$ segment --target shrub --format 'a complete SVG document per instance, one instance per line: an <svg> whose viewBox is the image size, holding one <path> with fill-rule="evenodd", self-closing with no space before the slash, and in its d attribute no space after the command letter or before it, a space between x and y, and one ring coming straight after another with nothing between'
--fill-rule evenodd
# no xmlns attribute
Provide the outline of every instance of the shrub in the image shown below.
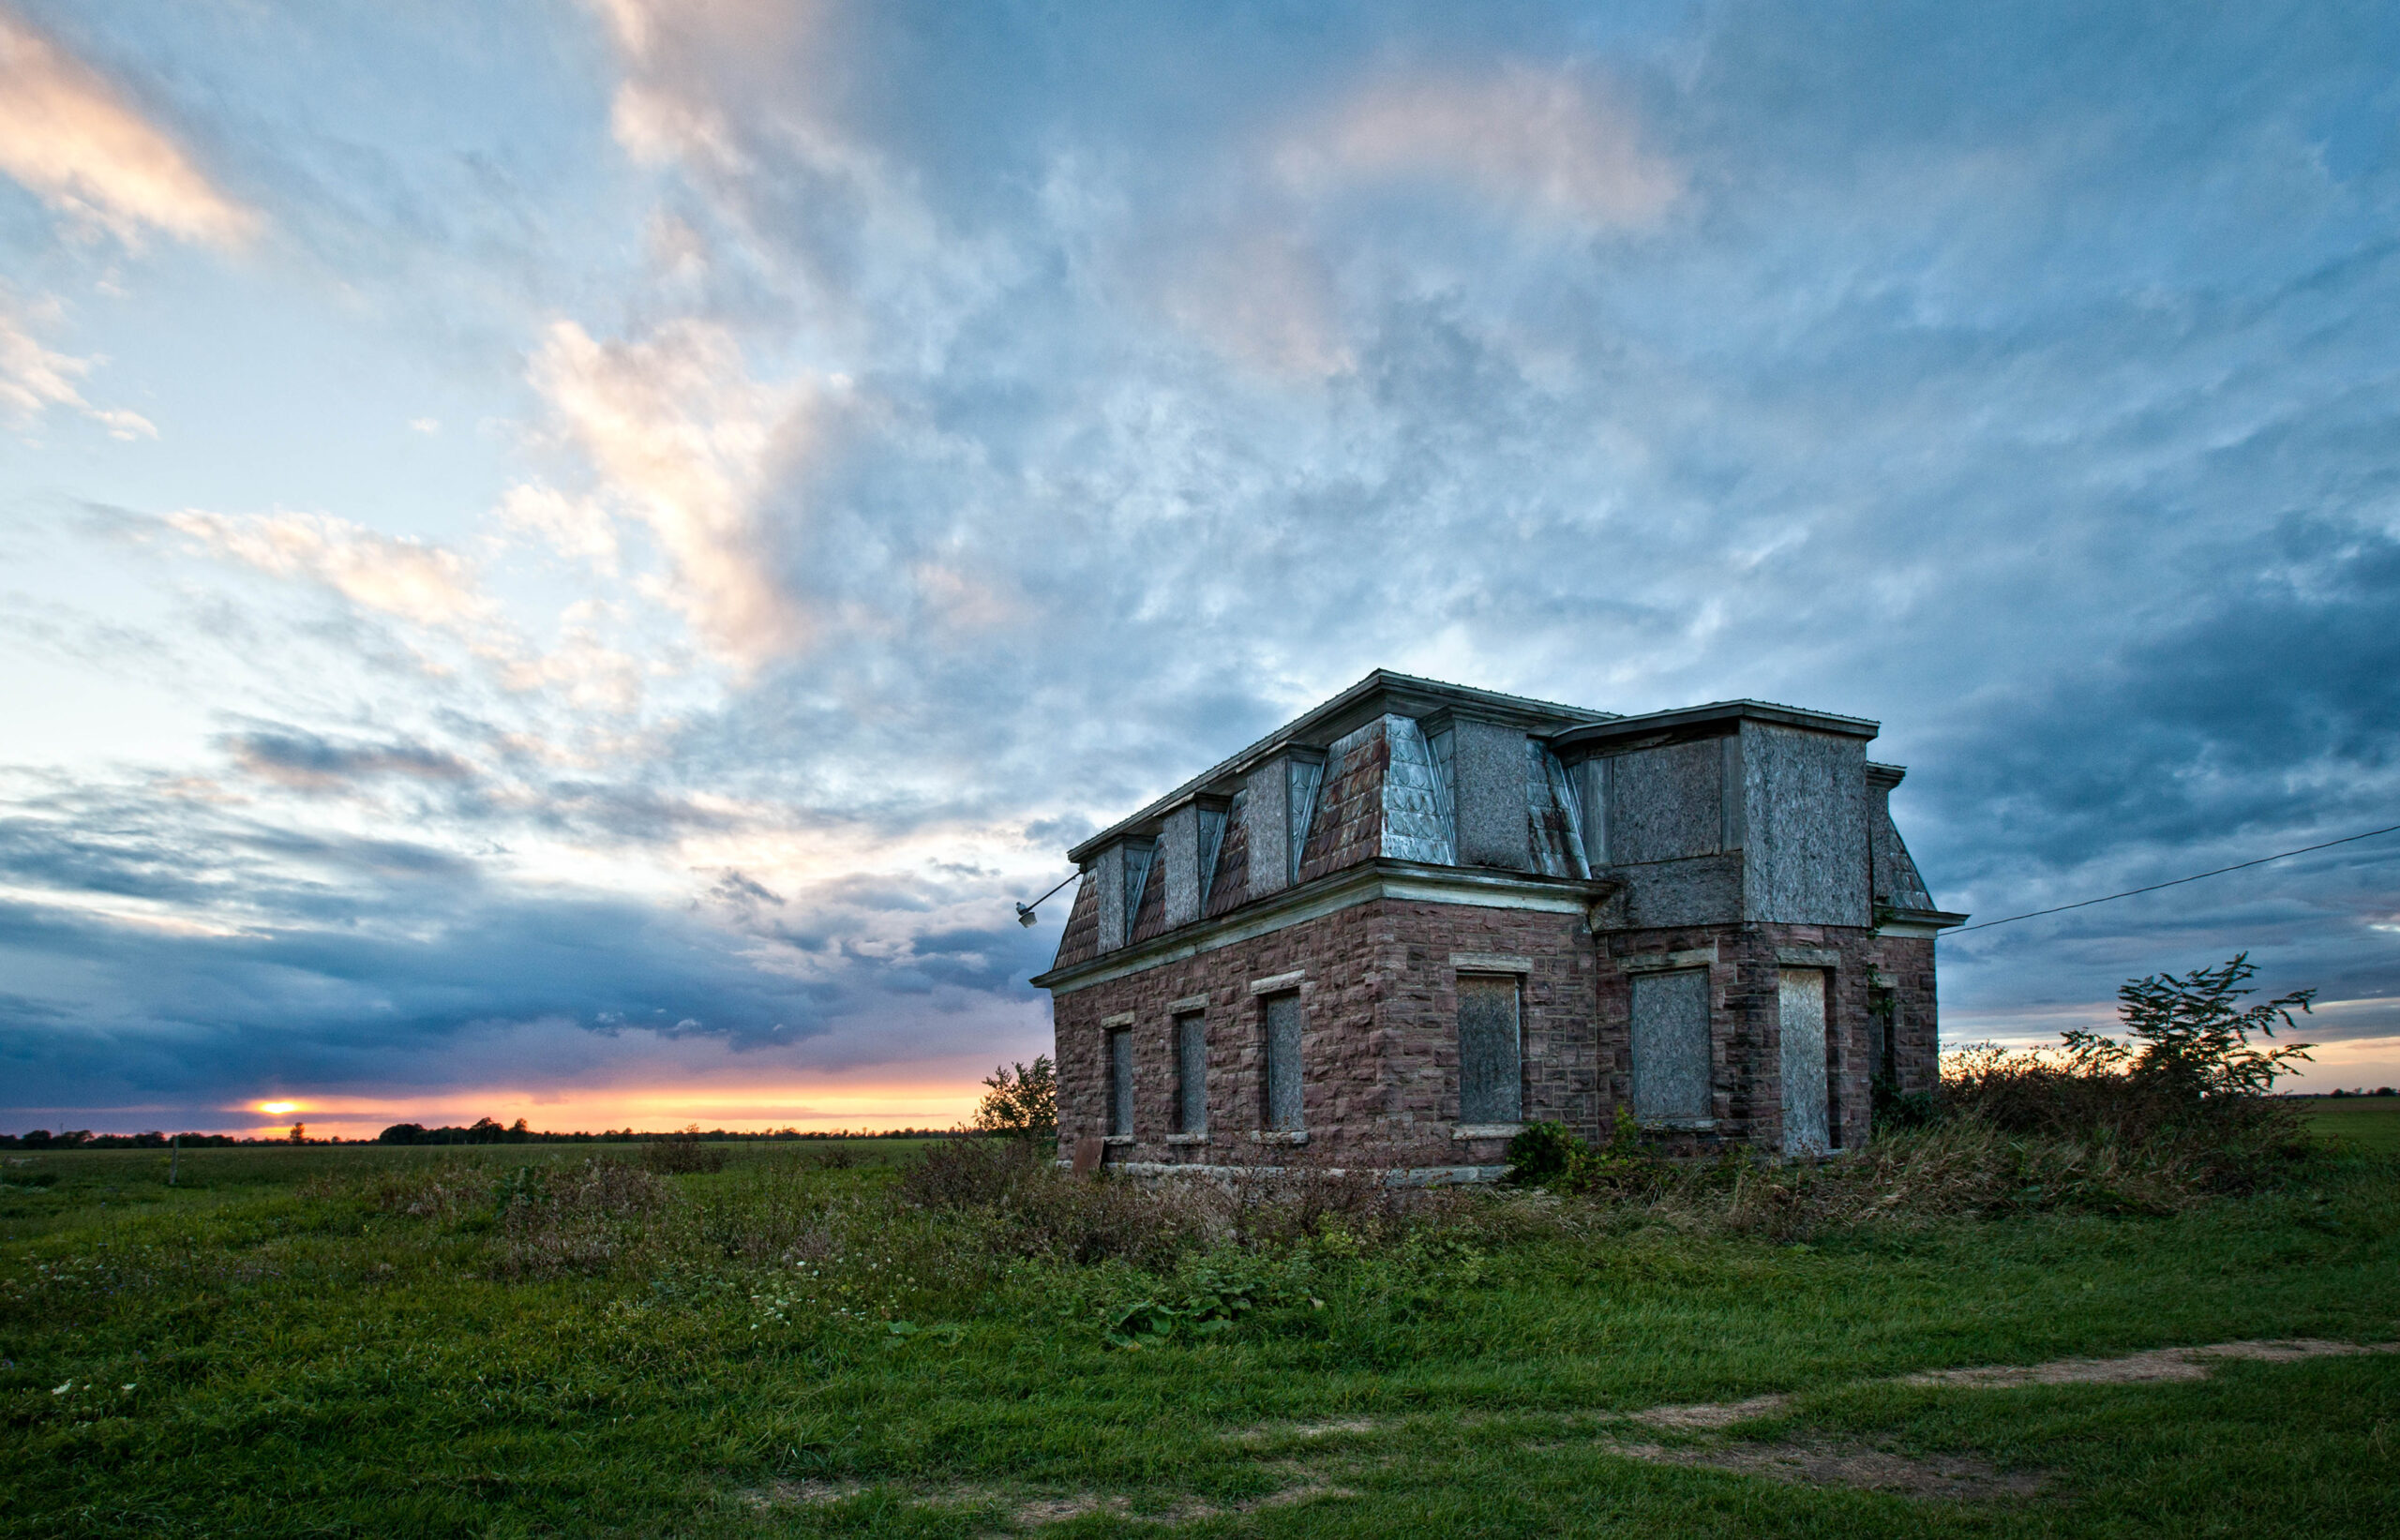
<svg viewBox="0 0 2400 1540"><path fill-rule="evenodd" d="M1507 1151L1510 1166L1505 1180L1514 1186L1546 1186L1564 1177L1577 1157L1586 1152L1587 1146L1561 1122L1538 1121L1530 1124L1511 1139Z"/></svg>
<svg viewBox="0 0 2400 1540"><path fill-rule="evenodd" d="M933 1145L901 1169L897 1189L906 1203L969 1219L968 1233L989 1250L1081 1264L1115 1259L1155 1269L1223 1232L1222 1195L1193 1183L1145 1184L1111 1177L1077 1177L1041 1159L1037 1146L1014 1139L961 1138Z"/></svg>
<svg viewBox="0 0 2400 1540"><path fill-rule="evenodd" d="M995 1138L956 1138L935 1143L899 1169L898 1188L905 1200L925 1208L958 1210L997 1204L1036 1172L1040 1163L1037 1150L1024 1142Z"/></svg>
<svg viewBox="0 0 2400 1540"><path fill-rule="evenodd" d="M492 1200L492 1185L488 1174L463 1161L445 1159L425 1166L371 1174L353 1190L377 1211L428 1219L451 1219ZM331 1195L339 1183L328 1180L322 1195ZM309 1192L309 1184L303 1184L302 1191Z"/></svg>
<svg viewBox="0 0 2400 1540"><path fill-rule="evenodd" d="M660 1240L652 1222L676 1200L675 1189L657 1174L621 1161L592 1159L578 1164L548 1169L521 1167L498 1183L498 1270L504 1276L530 1277L604 1270L622 1256Z"/></svg>
<svg viewBox="0 0 2400 1540"><path fill-rule="evenodd" d="M728 1152L721 1145L702 1142L695 1129L652 1140L642 1144L642 1165L648 1172L660 1174L707 1174L723 1171L728 1159Z"/></svg>
<svg viewBox="0 0 2400 1540"><path fill-rule="evenodd" d="M820 1171L830 1171L853 1169L860 1164L859 1155L848 1143L836 1140L824 1143L809 1153L810 1165Z"/></svg>
<svg viewBox="0 0 2400 1540"><path fill-rule="evenodd" d="M1664 1169L1642 1148L1638 1124L1628 1109L1619 1106L1609 1142L1596 1150L1560 1123L1537 1121L1512 1138L1508 1151L1511 1165L1505 1181L1514 1186L1535 1186L1561 1193L1610 1192L1627 1193L1653 1187Z"/></svg>

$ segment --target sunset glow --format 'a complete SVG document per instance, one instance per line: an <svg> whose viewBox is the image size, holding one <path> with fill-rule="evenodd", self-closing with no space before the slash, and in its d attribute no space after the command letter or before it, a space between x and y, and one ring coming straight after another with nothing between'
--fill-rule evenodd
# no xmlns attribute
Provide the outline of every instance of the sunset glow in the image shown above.
<svg viewBox="0 0 2400 1540"><path fill-rule="evenodd" d="M259 1103L260 1110L273 1116L284 1116L299 1109L299 1103L291 1101L269 1101Z"/></svg>

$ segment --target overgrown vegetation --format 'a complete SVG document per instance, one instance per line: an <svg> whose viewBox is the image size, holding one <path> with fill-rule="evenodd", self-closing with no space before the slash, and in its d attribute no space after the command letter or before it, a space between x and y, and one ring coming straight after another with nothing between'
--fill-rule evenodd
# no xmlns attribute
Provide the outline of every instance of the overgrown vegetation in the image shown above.
<svg viewBox="0 0 2400 1540"><path fill-rule="evenodd" d="M2048 1052L1976 1045L1951 1055L1935 1092L1882 1098L1876 1142L1827 1164L1765 1168L1744 1151L1710 1166L1673 1168L1645 1156L1630 1120L1621 1114L1612 1140L1596 1150L1557 1124L1535 1124L1511 1143L1511 1181L1628 1206L1678 1226L1793 1236L1871 1221L1908 1223L2059 1209L2108 1214L2168 1214L2219 1193L2253 1190L2290 1173L2305 1152L2305 1133L2293 1103L2269 1094L2311 1045L2271 1041L2311 1006L2312 990L2245 1007L2255 968L2242 953L2215 967L2130 979L2119 992L2122 1038L2077 1029Z"/></svg>

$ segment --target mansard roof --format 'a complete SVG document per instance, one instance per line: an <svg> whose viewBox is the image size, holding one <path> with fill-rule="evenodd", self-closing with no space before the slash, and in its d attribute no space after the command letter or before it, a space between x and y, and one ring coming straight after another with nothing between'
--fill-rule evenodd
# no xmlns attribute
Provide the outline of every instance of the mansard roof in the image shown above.
<svg viewBox="0 0 2400 1540"><path fill-rule="evenodd" d="M1614 720L1614 714L1438 681L1378 668L1338 695L1068 851L1070 860L1081 863L1114 839L1144 832L1162 815L1195 794L1216 791L1229 794L1243 774L1259 762L1288 747L1322 750L1356 729L1388 713L1421 718L1444 710L1470 711L1478 718L1521 726L1539 736L1564 728Z"/></svg>
<svg viewBox="0 0 2400 1540"><path fill-rule="evenodd" d="M1424 720L1448 712L1521 728L1556 752L1602 749L1657 735L1722 731L1730 723L1749 719L1872 740L1881 725L1869 720L1744 698L1629 716L1504 694L1377 669L1349 688L1069 850L1070 860L1081 865L1114 840L1154 833L1162 815L1199 794L1230 795L1252 767L1285 749L1327 750L1339 740L1387 715Z"/></svg>

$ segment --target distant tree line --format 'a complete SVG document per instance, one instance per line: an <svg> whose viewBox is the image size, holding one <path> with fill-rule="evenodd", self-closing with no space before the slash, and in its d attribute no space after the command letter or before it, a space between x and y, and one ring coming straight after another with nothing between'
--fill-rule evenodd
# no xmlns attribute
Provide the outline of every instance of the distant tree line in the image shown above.
<svg viewBox="0 0 2400 1540"><path fill-rule="evenodd" d="M551 1143L572 1144L648 1143L668 1139L732 1142L777 1142L839 1139L952 1137L959 1129L903 1128L880 1130L801 1130L792 1127L760 1131L742 1131L719 1129L701 1130L696 1125L674 1130L604 1129L600 1132L532 1130L522 1118L506 1128L486 1116L466 1127L428 1128L416 1123L399 1123L383 1129L375 1142L386 1144L474 1144Z"/></svg>
<svg viewBox="0 0 2400 1540"><path fill-rule="evenodd" d="M261 1138L218 1133L149 1131L131 1134L95 1133L87 1129L59 1131L38 1129L21 1134L0 1133L0 1149L49 1150L166 1148L172 1142L186 1148L308 1144L442 1144L649 1143L672 1137L708 1141L750 1142L948 1137L961 1130L914 1128L848 1131L802 1130L792 1128L753 1132L689 1128L679 1130L642 1131L632 1129L567 1132L530 1129L523 1118L506 1127L487 1116L467 1127L428 1128L413 1122L390 1126L373 1140L306 1136L300 1124L285 1134Z"/></svg>
<svg viewBox="0 0 2400 1540"><path fill-rule="evenodd" d="M282 1144L284 1139L267 1140L243 1139L232 1135L191 1132L173 1134L156 1130L133 1134L96 1134L87 1129L58 1131L38 1129L22 1134L0 1134L0 1148L44 1149L97 1149L165 1148L172 1142L178 1142L185 1147L230 1146L246 1144Z"/></svg>

